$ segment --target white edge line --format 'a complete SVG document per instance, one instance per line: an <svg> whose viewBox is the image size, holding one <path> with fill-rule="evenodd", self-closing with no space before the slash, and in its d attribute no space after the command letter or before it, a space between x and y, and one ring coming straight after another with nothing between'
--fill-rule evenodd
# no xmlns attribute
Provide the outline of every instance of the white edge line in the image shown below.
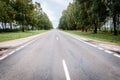
<svg viewBox="0 0 120 80"><path fill-rule="evenodd" d="M0 61L6 58L11 55L17 51L21 50L21 49L35 41L37 40L35 39L34 39L29 42L19 47L7 54L1 57L0 56ZM43 33L39 35L44 35L46 33Z"/></svg>
<svg viewBox="0 0 120 80"><path fill-rule="evenodd" d="M13 50L15 51L12 51L6 55L11 55L17 50Z"/></svg>
<svg viewBox="0 0 120 80"><path fill-rule="evenodd" d="M65 60L62 60L64 71L66 76L66 80L70 80L70 78L67 66Z"/></svg>
<svg viewBox="0 0 120 80"><path fill-rule="evenodd" d="M108 50L104 50L103 48L98 47L94 45L84 41L78 38L77 38L74 36L68 33L65 33L68 35L74 38L75 39L76 39L80 41L89 45L93 47L95 47L101 50L103 50L107 53L111 54L114 53ZM112 54L115 56L120 58L120 55L116 54ZM64 33L64 32L63 31L63 33Z"/></svg>
<svg viewBox="0 0 120 80"><path fill-rule="evenodd" d="M100 50L105 50L103 48L99 47L97 48Z"/></svg>
<svg viewBox="0 0 120 80"><path fill-rule="evenodd" d="M2 57L0 57L0 60L2 60L13 54L17 51L21 50L21 49L35 41L37 39L33 40L21 46L10 52Z"/></svg>
<svg viewBox="0 0 120 80"><path fill-rule="evenodd" d="M90 43L84 41L70 34L66 33L68 35L74 38L75 39L76 39L84 43L93 47L97 48L97 46Z"/></svg>
<svg viewBox="0 0 120 80"><path fill-rule="evenodd" d="M116 54L112 54L115 56L120 58L120 55Z"/></svg>
<svg viewBox="0 0 120 80"><path fill-rule="evenodd" d="M2 60L6 58L7 57L9 56L7 55L6 55L2 57L1 56L0 60Z"/></svg>
<svg viewBox="0 0 120 80"><path fill-rule="evenodd" d="M111 54L114 53L108 50L103 50L107 53Z"/></svg>
<svg viewBox="0 0 120 80"><path fill-rule="evenodd" d="M68 33L65 33L68 35L75 39L76 39L86 44L99 49L99 50L103 50L107 53L111 54L114 53L108 50L104 50L103 48L97 47L97 46L90 43L84 41Z"/></svg>

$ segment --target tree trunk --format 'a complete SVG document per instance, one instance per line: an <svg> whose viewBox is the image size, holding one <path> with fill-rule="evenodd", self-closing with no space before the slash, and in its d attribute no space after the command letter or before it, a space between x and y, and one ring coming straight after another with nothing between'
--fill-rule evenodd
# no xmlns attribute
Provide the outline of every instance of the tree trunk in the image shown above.
<svg viewBox="0 0 120 80"><path fill-rule="evenodd" d="M113 20L114 30L114 35L118 35L117 31L116 22L116 15L113 16Z"/></svg>
<svg viewBox="0 0 120 80"><path fill-rule="evenodd" d="M84 27L82 27L82 32L84 32Z"/></svg>
<svg viewBox="0 0 120 80"><path fill-rule="evenodd" d="M89 30L85 29L86 32Z"/></svg>
<svg viewBox="0 0 120 80"><path fill-rule="evenodd" d="M120 15L118 15L117 18L117 29L118 27L117 31L118 29L118 34L120 34Z"/></svg>
<svg viewBox="0 0 120 80"><path fill-rule="evenodd" d="M12 23L10 23L10 31L14 30L12 28Z"/></svg>
<svg viewBox="0 0 120 80"><path fill-rule="evenodd" d="M22 32L25 32L24 27L22 24Z"/></svg>
<svg viewBox="0 0 120 80"><path fill-rule="evenodd" d="M34 30L34 29L33 25L31 29Z"/></svg>
<svg viewBox="0 0 120 80"><path fill-rule="evenodd" d="M94 32L96 35L97 31L97 25L98 24L94 23Z"/></svg>

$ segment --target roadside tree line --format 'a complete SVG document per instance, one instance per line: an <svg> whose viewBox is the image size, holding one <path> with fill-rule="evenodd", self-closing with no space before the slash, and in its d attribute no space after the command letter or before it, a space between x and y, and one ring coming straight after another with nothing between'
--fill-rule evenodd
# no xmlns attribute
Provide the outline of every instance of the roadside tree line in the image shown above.
<svg viewBox="0 0 120 80"><path fill-rule="evenodd" d="M7 31L14 31L15 29L20 30L22 30L24 32L26 30L40 30L42 29L47 30L52 28L52 26L53 28L52 23L45 12L42 9L40 3L37 2L33 3L32 0L0 0L0 32Z"/></svg>
<svg viewBox="0 0 120 80"><path fill-rule="evenodd" d="M80 30L84 32L85 31L87 32L89 30L93 31L93 33L97 33L97 31L102 29L102 26L106 23L111 19L112 19L113 25L113 26L110 31L114 33L114 35L118 35L120 32L120 0L74 0L73 3L69 3L69 5L66 10L63 11L62 16L60 19L58 27L59 29L68 30Z"/></svg>

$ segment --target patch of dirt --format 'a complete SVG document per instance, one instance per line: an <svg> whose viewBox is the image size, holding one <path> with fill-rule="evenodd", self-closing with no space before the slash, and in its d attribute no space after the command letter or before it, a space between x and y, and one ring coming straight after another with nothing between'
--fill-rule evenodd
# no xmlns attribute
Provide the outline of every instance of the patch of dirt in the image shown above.
<svg viewBox="0 0 120 80"><path fill-rule="evenodd" d="M10 49L8 48L0 48L0 51L7 50L5 49Z"/></svg>
<svg viewBox="0 0 120 80"><path fill-rule="evenodd" d="M111 50L109 50L118 54L120 54L120 51Z"/></svg>
<svg viewBox="0 0 120 80"><path fill-rule="evenodd" d="M0 48L0 56L1 56L9 50L7 49L11 49L8 47L3 47L5 48Z"/></svg>
<svg viewBox="0 0 120 80"><path fill-rule="evenodd" d="M93 43L95 41L89 40L84 40L87 42Z"/></svg>

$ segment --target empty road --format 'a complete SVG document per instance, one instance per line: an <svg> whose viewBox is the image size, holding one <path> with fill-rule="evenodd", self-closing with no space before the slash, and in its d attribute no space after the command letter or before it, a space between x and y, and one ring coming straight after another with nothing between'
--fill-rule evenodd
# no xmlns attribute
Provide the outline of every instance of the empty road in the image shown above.
<svg viewBox="0 0 120 80"><path fill-rule="evenodd" d="M120 80L120 58L119 58L107 53L104 51L84 43L60 31L54 30L53 30L49 32L38 37L38 38L28 45L16 52L5 59L0 61L0 80Z"/></svg>

